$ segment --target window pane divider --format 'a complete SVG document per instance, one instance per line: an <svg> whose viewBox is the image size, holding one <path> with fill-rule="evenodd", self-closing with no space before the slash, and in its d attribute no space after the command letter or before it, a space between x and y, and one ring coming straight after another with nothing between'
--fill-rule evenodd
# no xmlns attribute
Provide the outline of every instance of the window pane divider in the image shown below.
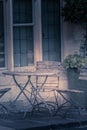
<svg viewBox="0 0 87 130"><path fill-rule="evenodd" d="M18 24L13 24L14 27L17 26L15 27L19 26L17 27L22 26L33 26L35 24L33 23L16 23Z"/></svg>

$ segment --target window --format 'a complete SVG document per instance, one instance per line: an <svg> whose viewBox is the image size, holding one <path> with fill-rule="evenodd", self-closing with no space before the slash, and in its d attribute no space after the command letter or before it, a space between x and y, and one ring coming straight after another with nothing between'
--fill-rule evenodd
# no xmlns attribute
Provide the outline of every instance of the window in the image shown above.
<svg viewBox="0 0 87 130"><path fill-rule="evenodd" d="M51 60L56 61L60 61L61 57L61 53L60 34L60 1L58 0L10 0L0 0L0 68L5 68L6 66L8 70L12 70L25 69L23 70L31 69L35 67L34 64L36 61L42 60L46 60L51 61Z"/></svg>
<svg viewBox="0 0 87 130"><path fill-rule="evenodd" d="M52 61L50 60L56 61L60 61L61 57L60 54L61 56L60 36L60 1L58 0L42 0L42 38L43 54L43 60L45 60Z"/></svg>
<svg viewBox="0 0 87 130"><path fill-rule="evenodd" d="M3 12L3 1L0 1L0 65L1 69L3 67L5 67L5 57L4 44L4 25Z"/></svg>
<svg viewBox="0 0 87 130"><path fill-rule="evenodd" d="M17 67L22 67L30 65L28 64L33 64L34 62L34 54L33 47L34 49L33 42L33 13L32 4L33 0L13 0L13 39L14 55L14 66Z"/></svg>

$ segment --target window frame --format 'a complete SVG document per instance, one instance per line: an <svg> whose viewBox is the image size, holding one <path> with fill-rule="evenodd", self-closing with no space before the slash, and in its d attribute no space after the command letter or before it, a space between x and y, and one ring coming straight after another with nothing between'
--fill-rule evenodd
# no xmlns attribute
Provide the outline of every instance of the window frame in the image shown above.
<svg viewBox="0 0 87 130"><path fill-rule="evenodd" d="M4 69L13 70L31 70L32 68L36 69L35 68L36 61L41 61L43 60L42 43L42 34L41 19L41 0L32 0L32 14L33 22L31 23L26 23L26 26L33 26L33 30L34 46L34 64L30 65L26 67L14 67L14 62L13 47L13 27L18 26L25 26L25 24L24 23L19 25L20 24L13 24L13 20L12 17L13 19L12 4L12 0L0 0L1 1L3 1L4 5L3 3L4 7L4 29L5 29L4 31L5 35L4 33L5 39L5 63L6 67L5 65ZM63 49L61 46L61 55L63 51L62 49ZM2 69L1 67L0 70Z"/></svg>
<svg viewBox="0 0 87 130"><path fill-rule="evenodd" d="M6 44L6 26L5 21L6 19L5 14L6 16L5 11L5 0L0 0L1 3L2 1L3 5L3 20L4 26L3 24L4 28L3 27L4 31L4 51L5 57L4 58L5 62L5 66L1 67L0 66L0 70L6 69L7 67L7 57Z"/></svg>
<svg viewBox="0 0 87 130"><path fill-rule="evenodd" d="M24 23L13 23L13 30L16 27L20 28L21 27L22 28L22 27L32 27L32 30L34 26L34 0L32 0L32 21L28 23L27 22L24 22ZM33 65L33 64L30 64L28 66L25 66L26 68L29 67L30 65ZM18 66L14 66L15 69L18 68ZM33 42L33 50L34 50L34 42ZM24 66L20 66L20 68L24 68ZM34 51L33 51L33 55L34 55ZM12 5L12 8L13 8L13 5ZM34 36L33 36L33 39L34 39ZM12 4L14 3L12 2ZM34 64L34 61L33 61ZM34 30L33 30L34 31ZM14 34L13 34L14 35ZM13 52L14 53L14 52ZM14 54L13 54L14 55Z"/></svg>

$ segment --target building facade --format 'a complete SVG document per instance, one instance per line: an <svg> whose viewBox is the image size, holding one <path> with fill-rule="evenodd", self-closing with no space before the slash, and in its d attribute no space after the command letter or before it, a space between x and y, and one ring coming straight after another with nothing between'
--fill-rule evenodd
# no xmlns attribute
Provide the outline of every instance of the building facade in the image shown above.
<svg viewBox="0 0 87 130"><path fill-rule="evenodd" d="M80 44L81 44L83 38L82 35L83 31L79 31L79 29L82 30L82 28L69 23L63 21L63 19L61 15L61 9L63 5L63 1L61 0L9 0L0 0L0 52L0 74L1 72L0 79L0 85L1 87L11 85L15 86L14 85L12 80L10 77L6 77L2 75L2 72L8 70L18 70L23 71L30 70L34 70L37 61L57 61L62 62L65 56L66 57L68 54L73 53L79 53ZM66 89L67 85L67 78L62 76L61 79L60 84L64 86ZM17 91L17 88L13 87L12 91L11 91L9 99L10 99L14 96Z"/></svg>

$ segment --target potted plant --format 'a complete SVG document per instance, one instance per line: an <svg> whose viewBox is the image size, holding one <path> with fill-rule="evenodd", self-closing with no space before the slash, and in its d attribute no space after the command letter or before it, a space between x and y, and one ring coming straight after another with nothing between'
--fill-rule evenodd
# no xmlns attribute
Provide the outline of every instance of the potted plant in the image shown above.
<svg viewBox="0 0 87 130"><path fill-rule="evenodd" d="M63 66L67 69L71 69L79 71L79 70L87 64L87 58L85 57L81 57L80 55L76 54L71 54L69 55L65 58L63 62Z"/></svg>
<svg viewBox="0 0 87 130"><path fill-rule="evenodd" d="M69 77L74 71L75 74L76 72L78 76L79 74L81 69L87 65L87 58L85 57L81 57L80 55L76 54L72 54L68 55L65 59L64 58L63 65L65 69L66 67L67 73L69 73ZM71 72L72 72L72 73L71 74Z"/></svg>
<svg viewBox="0 0 87 130"><path fill-rule="evenodd" d="M63 65L67 71L68 83L70 84L68 86L73 89L76 89L78 87L79 88L80 87L81 89L82 84L84 87L83 83L84 84L86 83L84 81L80 81L79 78L80 71L83 67L87 65L87 59L85 56L84 58L77 54L72 54L68 55L65 59L64 58Z"/></svg>

